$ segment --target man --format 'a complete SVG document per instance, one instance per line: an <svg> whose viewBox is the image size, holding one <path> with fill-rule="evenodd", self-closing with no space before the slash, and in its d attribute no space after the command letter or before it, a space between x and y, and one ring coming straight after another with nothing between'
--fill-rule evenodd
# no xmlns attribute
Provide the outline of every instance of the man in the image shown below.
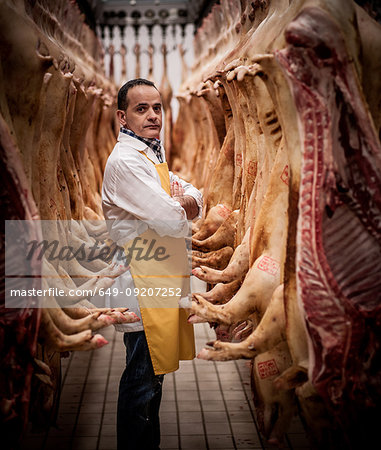
<svg viewBox="0 0 381 450"><path fill-rule="evenodd" d="M123 85L118 94L118 109L117 114L121 127L117 143L109 157L105 168L102 195L103 210L111 238L123 249L131 269L116 280L111 292L118 292L117 296L108 296L108 307L127 306L140 317L141 322L117 326L117 330L124 331L124 342L126 346L126 367L120 380L117 417L118 450L143 450L158 449L160 442L159 412L164 374L177 370L180 359L194 359L194 339L192 326L186 322L186 312L178 307L178 300L189 292L189 270L186 256L185 237L190 233L189 221L200 216L202 208L202 196L199 191L170 172L165 161L165 154L159 139L162 122L162 104L160 94L152 82L142 79L134 79Z"/></svg>

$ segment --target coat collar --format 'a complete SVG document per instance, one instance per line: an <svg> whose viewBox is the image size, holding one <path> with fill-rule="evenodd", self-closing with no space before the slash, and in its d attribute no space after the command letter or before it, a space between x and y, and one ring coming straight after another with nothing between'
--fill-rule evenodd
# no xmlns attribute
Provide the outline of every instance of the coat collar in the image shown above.
<svg viewBox="0 0 381 450"><path fill-rule="evenodd" d="M158 161L156 156L152 149L151 149L143 142L133 137L121 132L119 132L118 138L118 142L125 144L126 144L130 147L138 151L144 151L149 158L154 161L156 161L159 165L159 161ZM165 153L164 148L162 152L163 162L166 162Z"/></svg>
<svg viewBox="0 0 381 450"><path fill-rule="evenodd" d="M118 142L122 142L127 144L131 147L139 151L144 151L146 152L148 148L147 144L133 137L121 132L119 132L118 138Z"/></svg>

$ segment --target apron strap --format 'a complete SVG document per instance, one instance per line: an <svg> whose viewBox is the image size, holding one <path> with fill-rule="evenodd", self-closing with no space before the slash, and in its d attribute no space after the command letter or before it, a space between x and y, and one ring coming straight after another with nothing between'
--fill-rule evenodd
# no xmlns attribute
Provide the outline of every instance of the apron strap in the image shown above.
<svg viewBox="0 0 381 450"><path fill-rule="evenodd" d="M160 178L161 184L161 186L168 195L171 195L169 173L168 165L167 162L165 162L157 164L150 159L143 150L138 152L142 154L155 166L155 168Z"/></svg>

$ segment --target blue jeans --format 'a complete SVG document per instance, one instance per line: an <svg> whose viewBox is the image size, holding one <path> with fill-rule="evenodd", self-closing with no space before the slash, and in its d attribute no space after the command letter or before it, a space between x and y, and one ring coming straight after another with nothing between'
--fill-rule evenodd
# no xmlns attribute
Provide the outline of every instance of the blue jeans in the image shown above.
<svg viewBox="0 0 381 450"><path fill-rule="evenodd" d="M126 366L120 381L117 414L117 450L158 450L160 443L160 434L159 411L162 394L162 386L164 375L155 375L154 372L144 331L124 333L124 343L126 347Z"/></svg>

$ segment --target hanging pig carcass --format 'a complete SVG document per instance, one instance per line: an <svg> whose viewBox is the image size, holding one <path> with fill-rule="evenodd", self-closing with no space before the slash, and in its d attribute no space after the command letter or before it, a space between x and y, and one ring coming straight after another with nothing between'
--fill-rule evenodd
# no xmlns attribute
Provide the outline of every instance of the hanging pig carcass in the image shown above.
<svg viewBox="0 0 381 450"><path fill-rule="evenodd" d="M203 349L198 357L213 360L248 358L253 360L253 392L260 428L270 442L280 443L297 406L311 438L311 446L319 448L358 448L375 438L380 405L379 328L381 262L379 229L380 217L380 80L381 28L355 3L344 1L275 1L222 2L214 7L195 36L195 63L192 74L183 85L180 109L187 118L187 128L182 130L186 163L192 158L192 178L206 194L204 216L194 227L194 275L209 283L209 292L194 294L192 322L206 320L224 327L238 325L233 342L215 341L212 347ZM205 106L214 115L224 118L226 133L220 144L214 171L204 178L198 164L210 142L201 134L194 138L192 132ZM216 214L220 207L236 211L237 218L232 233L219 232L229 219ZM213 266L218 251L229 246L234 250L224 267ZM210 89L211 81L220 107L214 109L211 102L201 102L203 90ZM173 145L177 155L181 155L176 139ZM174 138L180 134L176 123Z"/></svg>
<svg viewBox="0 0 381 450"><path fill-rule="evenodd" d="M0 395L2 436L7 448L17 448L30 416L36 428L48 427L55 422L59 403L60 383L60 359L67 351L96 349L108 343L96 330L111 324L138 320L136 316L125 309L112 310L95 308L88 293L111 286L116 278L126 267L111 265L109 259L97 257L106 249L107 232L101 209L100 190L104 165L114 143L114 108L115 88L102 74L103 51L95 33L85 24L76 3L71 2L19 1L3 1L0 6L0 50L1 54L0 129L2 180L1 206L4 218L12 222L11 239L2 233L2 266L8 276L2 285L1 324L1 391ZM41 258L36 252L30 260L21 258L26 252L25 242L42 242L43 238L55 245L56 253L63 255L65 251L81 248L82 257L66 258L53 257L53 247L47 249ZM63 295L28 296L11 299L8 294L16 282L21 289L38 288L50 292L61 291ZM74 290L77 294L70 297L69 290Z"/></svg>

